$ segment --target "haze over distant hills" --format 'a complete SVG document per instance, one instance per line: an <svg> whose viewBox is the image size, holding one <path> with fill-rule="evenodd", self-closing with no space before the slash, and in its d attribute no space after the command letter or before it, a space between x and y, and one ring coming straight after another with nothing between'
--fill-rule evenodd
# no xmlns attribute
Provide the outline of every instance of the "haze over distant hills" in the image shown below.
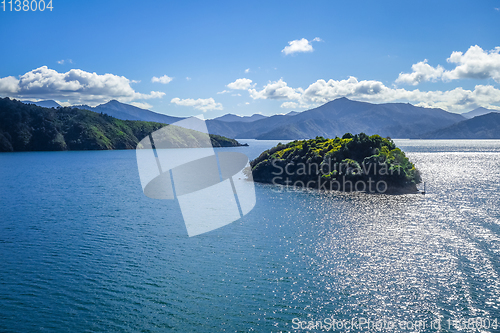
<svg viewBox="0 0 500 333"><path fill-rule="evenodd" d="M50 108L55 108L60 107L62 106L55 101L53 100L44 100L42 101L35 102L33 101L21 101L25 104L32 104L43 107Z"/></svg>
<svg viewBox="0 0 500 333"><path fill-rule="evenodd" d="M500 111L498 110L487 109L482 107L480 107L466 113L462 113L462 117L463 116L468 119L475 118L473 117L484 115L492 112L499 113Z"/></svg>
<svg viewBox="0 0 500 333"><path fill-rule="evenodd" d="M485 115L477 116L471 119L468 119L452 125L446 128L437 130L422 137L424 138L431 139L500 139L500 113L496 112L492 112Z"/></svg>
<svg viewBox="0 0 500 333"><path fill-rule="evenodd" d="M233 114L227 114L220 117L214 118L214 120L222 121L227 122L238 122L236 121L245 122L251 122L263 119L268 117L260 114L254 114L251 116L241 116Z"/></svg>

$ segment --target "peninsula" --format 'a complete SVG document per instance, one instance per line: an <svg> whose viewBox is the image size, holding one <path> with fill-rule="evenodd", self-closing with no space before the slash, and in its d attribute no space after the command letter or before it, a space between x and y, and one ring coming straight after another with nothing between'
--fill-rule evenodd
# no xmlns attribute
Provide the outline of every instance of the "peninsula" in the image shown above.
<svg viewBox="0 0 500 333"><path fill-rule="evenodd" d="M128 149L135 149L139 141L151 133L167 125L163 123L144 121L121 120L105 114L71 107L47 108L31 104L25 104L19 101L7 98L0 98L0 152L33 151L97 150ZM179 128L178 130L169 132L171 137L163 139L171 142L174 147L183 148L182 136L189 136L191 145L200 136L200 132ZM210 134L211 146L216 147L229 147L242 146L238 141L221 136Z"/></svg>

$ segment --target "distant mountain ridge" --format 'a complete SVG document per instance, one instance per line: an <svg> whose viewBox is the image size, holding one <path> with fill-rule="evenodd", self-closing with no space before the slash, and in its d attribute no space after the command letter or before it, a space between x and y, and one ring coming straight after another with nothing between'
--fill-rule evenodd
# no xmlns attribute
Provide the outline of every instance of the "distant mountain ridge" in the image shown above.
<svg viewBox="0 0 500 333"><path fill-rule="evenodd" d="M41 101L36 101L38 102L30 101L21 101L25 104L33 104L42 107L50 108L54 108L61 107L61 105L55 101L53 100L45 100Z"/></svg>
<svg viewBox="0 0 500 333"><path fill-rule="evenodd" d="M452 125L446 128L440 129L423 136L423 138L430 139L500 139L500 113L492 112L487 114L474 117Z"/></svg>
<svg viewBox="0 0 500 333"><path fill-rule="evenodd" d="M473 117L492 110L480 108L461 115L436 108L432 109L414 106L408 103L393 103L375 104L350 100L344 97L329 102L316 108L300 112L292 111L286 114L280 114L269 116L257 114L250 116L241 116L229 114L205 121L210 133L238 139L284 140L309 139L317 136L330 137L340 136L346 133L359 133L363 132L369 135L377 134L394 138L421 138L451 126L467 119L466 117ZM186 118L168 116L113 100L103 104L93 107L82 105L75 107L109 115L122 120L136 120L151 121L169 124ZM57 103L53 101L30 102L31 103Z"/></svg>
<svg viewBox="0 0 500 333"><path fill-rule="evenodd" d="M209 132L233 138L246 139L289 140L315 138L316 136L331 137L340 136L347 132L354 133L359 133L363 132L370 135L377 134L394 138L405 138L416 137L438 129L450 126L465 119L463 116L440 109L433 109L414 106L410 104L397 103L375 104L364 102L353 101L346 98L340 98L313 109L301 112L295 116L277 115L268 117L264 119L248 123L237 122L228 124L222 124L216 120L207 121Z"/></svg>
<svg viewBox="0 0 500 333"><path fill-rule="evenodd" d="M241 116L233 114L227 114L213 119L215 120L227 122L238 122L236 121L245 122L251 122L263 119L268 117L260 114L254 114L251 116Z"/></svg>
<svg viewBox="0 0 500 333"><path fill-rule="evenodd" d="M116 118L124 120L137 120L157 122L167 124L171 124L175 122L179 121L186 118L170 116L163 114L158 113L148 110L133 106L128 104L122 103L116 100L112 100L104 104L99 105L95 107L91 107L87 105L78 105L73 107L77 108L84 109L92 111L99 113L103 113Z"/></svg>
<svg viewBox="0 0 500 333"><path fill-rule="evenodd" d="M465 113L460 114L463 116L468 119L469 119L473 118L477 116L481 116L492 112L500 113L500 111L498 110L487 109L483 107L480 107Z"/></svg>

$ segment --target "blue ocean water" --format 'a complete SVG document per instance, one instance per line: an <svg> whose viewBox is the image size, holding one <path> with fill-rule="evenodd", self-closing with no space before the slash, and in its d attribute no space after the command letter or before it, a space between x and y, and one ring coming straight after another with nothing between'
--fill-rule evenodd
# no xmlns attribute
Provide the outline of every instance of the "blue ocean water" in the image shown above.
<svg viewBox="0 0 500 333"><path fill-rule="evenodd" d="M363 331L426 332L465 332L474 329L459 326L480 317L484 332L499 332L492 325L500 320L500 140L466 141L396 140L396 144L403 149L421 171L427 187L427 195L381 195L293 190L281 192L271 185L256 184L257 204L250 213L232 224L202 235L188 238L177 202L149 199L142 193L134 151L105 151L6 153L0 154L0 332L58 332L111 331L233 332L326 331L326 326L317 325L307 330L298 330L298 322L314 321L324 323L326 317L341 322L360 320L383 321L407 325ZM250 146L224 149L242 152L253 158L278 142L247 140ZM361 331L344 327L334 329L339 332ZM437 319L441 325L441 331L430 325Z"/></svg>

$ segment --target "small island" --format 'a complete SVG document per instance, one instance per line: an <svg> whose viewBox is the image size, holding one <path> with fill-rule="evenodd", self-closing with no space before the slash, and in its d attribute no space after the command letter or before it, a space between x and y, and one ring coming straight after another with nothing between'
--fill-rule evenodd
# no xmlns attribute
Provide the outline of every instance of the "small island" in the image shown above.
<svg viewBox="0 0 500 333"><path fill-rule="evenodd" d="M421 183L421 177L419 172L406 156L404 152L399 149L390 138L384 138L378 135L369 136L364 133L354 135L347 133L341 138L328 139L321 137L308 140L298 140L285 144L280 144L264 152L250 164L254 181L282 186L291 186L312 189L353 192L400 194L411 193L418 193L417 184Z"/></svg>

